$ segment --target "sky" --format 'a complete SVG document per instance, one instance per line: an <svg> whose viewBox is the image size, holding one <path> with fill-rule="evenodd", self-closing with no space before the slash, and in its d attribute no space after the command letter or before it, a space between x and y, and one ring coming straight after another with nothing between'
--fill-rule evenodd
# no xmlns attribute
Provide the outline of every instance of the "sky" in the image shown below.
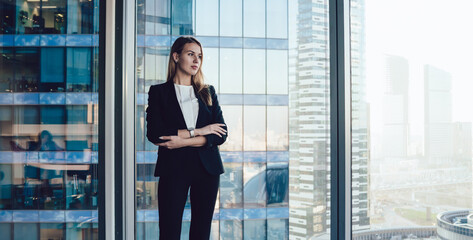
<svg viewBox="0 0 473 240"><path fill-rule="evenodd" d="M473 104L473 29L471 25L473 18L471 11L473 7L473 1L467 0L453 0L449 1L429 0L366 0L365 4L366 14L366 31L367 99L370 103L372 116L371 122L376 132L376 123L382 123L382 99L384 88L382 68L383 56L387 54L401 56L408 60L410 69L409 78L409 96L410 100L409 107L409 120L415 129L423 129L423 66L429 64L448 72L452 74L452 121L457 122L473 122L473 108L469 107Z"/></svg>

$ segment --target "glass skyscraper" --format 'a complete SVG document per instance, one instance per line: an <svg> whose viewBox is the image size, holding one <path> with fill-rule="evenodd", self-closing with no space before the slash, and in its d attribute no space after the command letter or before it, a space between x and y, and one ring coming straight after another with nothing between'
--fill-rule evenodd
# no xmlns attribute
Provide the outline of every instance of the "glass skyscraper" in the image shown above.
<svg viewBox="0 0 473 240"><path fill-rule="evenodd" d="M98 196L98 146L98 35L99 31L98 18L98 1L60 0L18 0L0 2L0 50L1 54L0 65L0 229L2 239L98 239L98 220L97 216Z"/></svg>

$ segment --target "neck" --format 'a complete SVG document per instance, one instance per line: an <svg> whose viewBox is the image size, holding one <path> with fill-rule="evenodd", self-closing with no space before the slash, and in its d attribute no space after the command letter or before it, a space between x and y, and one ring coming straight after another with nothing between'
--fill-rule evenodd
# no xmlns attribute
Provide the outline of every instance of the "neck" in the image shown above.
<svg viewBox="0 0 473 240"><path fill-rule="evenodd" d="M179 85L183 85L190 86L191 84L191 75L189 75L185 74L180 71L177 71L173 79L174 83L175 83Z"/></svg>

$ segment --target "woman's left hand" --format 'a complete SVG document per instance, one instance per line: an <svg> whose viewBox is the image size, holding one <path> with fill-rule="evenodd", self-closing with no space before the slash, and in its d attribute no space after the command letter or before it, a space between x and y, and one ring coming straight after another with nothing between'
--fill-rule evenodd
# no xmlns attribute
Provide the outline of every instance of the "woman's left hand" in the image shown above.
<svg viewBox="0 0 473 240"><path fill-rule="evenodd" d="M180 148L185 146L184 141L184 139L178 136L163 136L159 138L163 140L169 140L167 141L162 143L156 144L154 144L162 147L165 147L169 149L175 149Z"/></svg>

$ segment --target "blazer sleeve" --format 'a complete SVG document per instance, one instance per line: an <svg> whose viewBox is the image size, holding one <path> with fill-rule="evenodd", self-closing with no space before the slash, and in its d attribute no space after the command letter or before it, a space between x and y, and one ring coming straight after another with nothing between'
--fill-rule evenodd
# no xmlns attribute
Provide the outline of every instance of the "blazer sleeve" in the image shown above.
<svg viewBox="0 0 473 240"><path fill-rule="evenodd" d="M204 147L210 148L216 145L220 145L224 143L226 141L228 134L228 129L226 125L224 120L222 111L217 98L214 87L211 85L209 85L209 90L211 95L212 101L212 107L211 105L212 113L212 122L211 124L217 123L221 123L225 124L224 129L227 130L226 134L221 137L217 136L219 135L211 134L205 135L206 140L206 144Z"/></svg>
<svg viewBox="0 0 473 240"><path fill-rule="evenodd" d="M155 143L162 143L168 140L162 140L158 137L165 136L172 136L178 134L178 129L168 128L165 125L163 118L163 110L159 101L159 92L157 86L151 86L148 95L148 106L146 110L147 116L146 114L147 128L147 137L150 142Z"/></svg>

